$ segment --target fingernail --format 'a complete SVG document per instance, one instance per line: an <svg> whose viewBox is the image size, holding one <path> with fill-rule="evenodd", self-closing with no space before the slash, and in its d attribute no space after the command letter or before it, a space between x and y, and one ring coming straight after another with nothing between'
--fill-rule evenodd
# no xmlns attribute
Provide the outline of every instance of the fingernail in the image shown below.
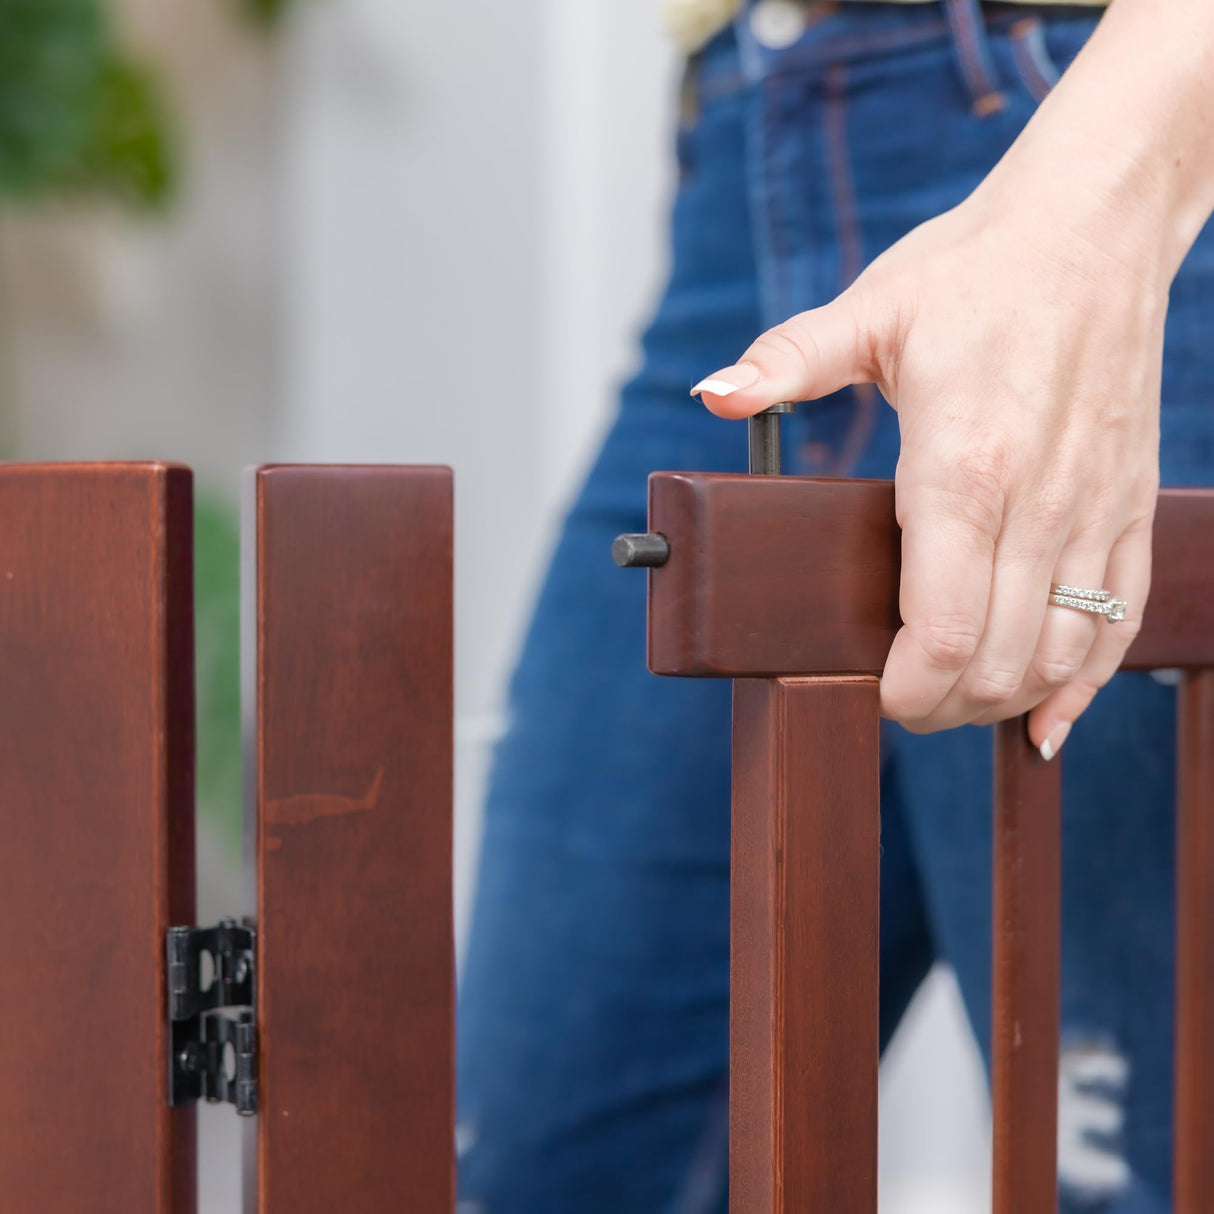
<svg viewBox="0 0 1214 1214"><path fill-rule="evenodd" d="M1072 724L1068 722L1058 722L1050 732L1040 747L1040 752L1044 760L1048 762L1055 758L1071 732Z"/></svg>
<svg viewBox="0 0 1214 1214"><path fill-rule="evenodd" d="M723 398L737 391L754 386L761 378L757 367L749 363L741 363L718 371L701 381L691 389L691 395L695 396L706 392Z"/></svg>

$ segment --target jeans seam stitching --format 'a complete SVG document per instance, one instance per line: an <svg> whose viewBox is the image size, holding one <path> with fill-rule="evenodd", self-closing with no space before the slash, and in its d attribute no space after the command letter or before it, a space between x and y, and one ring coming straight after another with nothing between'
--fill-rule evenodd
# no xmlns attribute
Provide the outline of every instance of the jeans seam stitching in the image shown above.
<svg viewBox="0 0 1214 1214"><path fill-rule="evenodd" d="M773 185L776 175L773 171L774 147L781 109L779 83L769 78L763 91L765 95L765 121L763 155L763 169L768 201L766 218L772 262L771 271L774 297L772 304L775 312L782 313L787 308L786 259L780 231L780 223L782 208L778 205L781 191Z"/></svg>
<svg viewBox="0 0 1214 1214"><path fill-rule="evenodd" d="M945 9L958 53L962 73L974 103L999 93L998 83L988 59L979 41L982 36L975 27L971 0L946 0ZM979 28L985 34L985 24Z"/></svg>
<svg viewBox="0 0 1214 1214"><path fill-rule="evenodd" d="M827 73L824 122L828 169L840 253L839 286L841 292L849 288L863 269L864 252L853 173L847 143L848 114L846 66L839 63ZM867 444L872 429L873 395L856 390L854 413L829 472L833 476L846 475Z"/></svg>
<svg viewBox="0 0 1214 1214"><path fill-rule="evenodd" d="M1023 19L1009 29L1009 39L1013 63L1022 82L1032 98L1040 105L1057 81L1057 74L1050 75L1046 72L1041 58L1044 47L1043 40L1043 25L1038 17Z"/></svg>

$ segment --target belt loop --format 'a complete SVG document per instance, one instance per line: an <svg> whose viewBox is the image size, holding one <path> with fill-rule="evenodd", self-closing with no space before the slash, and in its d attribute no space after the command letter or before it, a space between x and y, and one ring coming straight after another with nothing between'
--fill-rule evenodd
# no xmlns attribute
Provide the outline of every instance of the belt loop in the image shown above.
<svg viewBox="0 0 1214 1214"><path fill-rule="evenodd" d="M764 79L764 57L762 49L754 38L750 17L753 0L746 0L739 7L733 24L744 78L749 85L756 85Z"/></svg>
<svg viewBox="0 0 1214 1214"><path fill-rule="evenodd" d="M684 61L679 90L679 130L687 130L698 120L700 105L699 74L702 61L702 50L689 53Z"/></svg>
<svg viewBox="0 0 1214 1214"><path fill-rule="evenodd" d="M970 94L973 112L979 116L986 116L1001 110L1006 103L991 54L986 24L980 0L943 0L961 76Z"/></svg>

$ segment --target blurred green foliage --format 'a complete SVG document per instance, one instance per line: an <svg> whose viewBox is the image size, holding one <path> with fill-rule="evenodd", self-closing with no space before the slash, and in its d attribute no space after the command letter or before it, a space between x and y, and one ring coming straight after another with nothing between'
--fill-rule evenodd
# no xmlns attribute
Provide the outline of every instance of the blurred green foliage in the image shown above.
<svg viewBox="0 0 1214 1214"><path fill-rule="evenodd" d="M143 209L160 209L170 200L177 175L177 149L170 107L154 73L121 48L104 0L0 0L0 200L34 200L53 195L104 195ZM235 7L264 27L274 25L296 0L233 0Z"/></svg>
<svg viewBox="0 0 1214 1214"><path fill-rule="evenodd" d="M291 7L295 0L241 0L241 4L248 13L259 21L267 25L272 25Z"/></svg>
<svg viewBox="0 0 1214 1214"><path fill-rule="evenodd" d="M54 194L103 194L140 207L157 208L169 200L174 180L173 142L168 107L151 73L121 52L101 0L0 0L0 199L35 199Z"/></svg>
<svg viewBox="0 0 1214 1214"><path fill-rule="evenodd" d="M53 197L105 197L144 211L163 210L171 201L178 174L179 153L170 104L153 71L130 56L121 45L104 0L0 0L0 204L41 201ZM195 520L198 717L198 798L201 811L215 824L223 841L238 848L241 834L241 749L239 647L239 528L236 512L225 499L199 492ZM229 0L235 9L264 27L274 24L295 0Z"/></svg>
<svg viewBox="0 0 1214 1214"><path fill-rule="evenodd" d="M198 492L195 507L195 586L197 675L198 801L200 810L215 825L222 840L234 850L240 847L242 802L239 616L239 584L240 552L238 515L225 498Z"/></svg>

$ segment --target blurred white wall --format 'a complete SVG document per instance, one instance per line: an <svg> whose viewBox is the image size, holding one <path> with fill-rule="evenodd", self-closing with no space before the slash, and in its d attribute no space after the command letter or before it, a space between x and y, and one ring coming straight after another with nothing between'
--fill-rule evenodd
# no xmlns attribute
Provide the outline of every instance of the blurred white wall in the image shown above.
<svg viewBox="0 0 1214 1214"><path fill-rule="evenodd" d="M435 461L454 465L457 479L457 684L461 825L474 826L481 771L498 724L502 689L561 505L579 476L609 410L612 388L633 356L632 327L654 295L661 274L671 58L655 27L653 0L522 0L481 6L401 4L396 0L344 0L312 7L293 30L287 51L282 113L283 340L285 389L277 430L278 450L289 459ZM476 837L461 830L461 856L467 861ZM607 70L626 60L631 71Z"/></svg>

